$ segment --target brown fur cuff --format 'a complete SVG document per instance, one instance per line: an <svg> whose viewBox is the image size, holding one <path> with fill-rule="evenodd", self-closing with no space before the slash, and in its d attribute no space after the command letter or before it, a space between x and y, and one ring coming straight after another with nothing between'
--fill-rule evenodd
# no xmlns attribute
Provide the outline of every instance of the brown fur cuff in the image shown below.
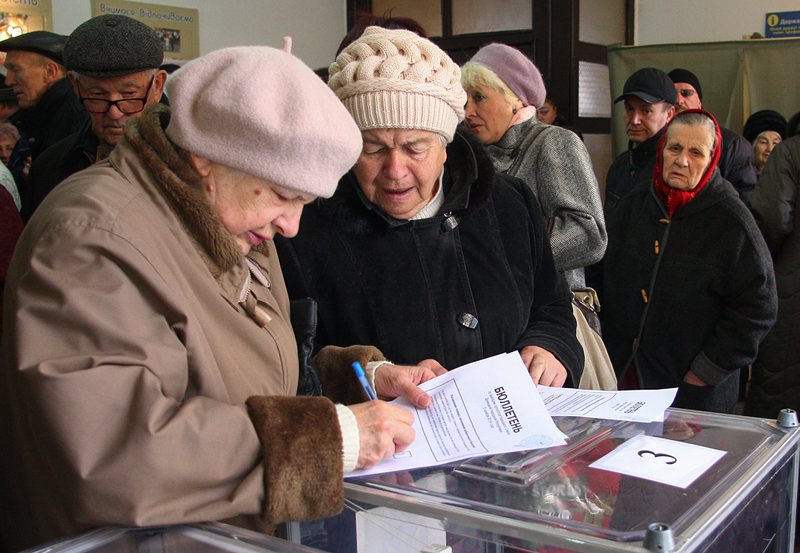
<svg viewBox="0 0 800 553"><path fill-rule="evenodd" d="M343 482L342 437L335 406L327 398L307 397L252 396L247 401L248 412L261 442L263 455L265 497L262 517L267 523L277 523L286 521L311 520L331 516L341 511L344 499Z"/></svg>
<svg viewBox="0 0 800 553"><path fill-rule="evenodd" d="M355 376L352 366L353 361L358 361L366 369L367 362L385 360L383 354L374 346L354 345L347 347L329 346L323 347L314 359L315 364L319 370L323 390L326 396L339 403L348 405L368 401L367 397Z"/></svg>

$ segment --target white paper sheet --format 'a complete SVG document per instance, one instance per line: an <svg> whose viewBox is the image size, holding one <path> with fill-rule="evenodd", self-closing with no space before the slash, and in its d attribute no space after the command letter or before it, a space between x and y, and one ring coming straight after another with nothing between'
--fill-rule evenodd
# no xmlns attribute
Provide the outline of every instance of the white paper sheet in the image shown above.
<svg viewBox="0 0 800 553"><path fill-rule="evenodd" d="M357 549L358 553L406 553L410 551L419 551L433 544L446 544L446 533L444 529L444 523L440 520L392 509L385 507L378 507L370 510L356 512Z"/></svg>
<svg viewBox="0 0 800 553"><path fill-rule="evenodd" d="M695 445L684 442L643 435L629 439L611 452L589 465L590 467L628 475L685 489L727 453L723 451Z"/></svg>
<svg viewBox="0 0 800 553"><path fill-rule="evenodd" d="M433 466L476 456L564 445L566 436L558 430L549 414L518 352L500 355L465 365L424 383L420 387L432 395L432 405L426 409L417 409L400 397L392 402L409 410L414 416L415 439L409 448L369 469L352 472L345 476L352 477Z"/></svg>
<svg viewBox="0 0 800 553"><path fill-rule="evenodd" d="M538 389L548 411L551 416L570 416L641 422L663 421L664 412L673 402L678 388L653 390L607 391L593 391L539 386Z"/></svg>

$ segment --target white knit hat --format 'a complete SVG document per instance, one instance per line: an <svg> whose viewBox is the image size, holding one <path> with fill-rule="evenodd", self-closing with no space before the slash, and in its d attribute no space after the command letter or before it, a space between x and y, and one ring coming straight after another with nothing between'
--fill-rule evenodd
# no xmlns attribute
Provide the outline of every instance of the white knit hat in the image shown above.
<svg viewBox="0 0 800 553"><path fill-rule="evenodd" d="M348 112L314 72L288 52L291 43L286 39L285 51L267 47L235 47L218 50L191 61L172 74L166 85L172 114L166 133L173 142L182 148L211 160L296 191L322 197L331 197L339 180L356 162L362 147L361 133Z"/></svg>
<svg viewBox="0 0 800 553"><path fill-rule="evenodd" d="M408 30L391 30L373 26L366 29L360 38L343 50L329 69L329 85L352 115L360 129L393 128L426 130L439 133L451 142L457 125L464 117L464 106L468 98L460 82L460 69L443 50L430 41Z"/></svg>

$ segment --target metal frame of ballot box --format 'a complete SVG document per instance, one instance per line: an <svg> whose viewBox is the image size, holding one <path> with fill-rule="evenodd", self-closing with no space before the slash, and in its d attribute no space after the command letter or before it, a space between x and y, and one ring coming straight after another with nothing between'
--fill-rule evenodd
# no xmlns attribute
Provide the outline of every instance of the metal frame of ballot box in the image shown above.
<svg viewBox="0 0 800 553"><path fill-rule="evenodd" d="M222 523L211 522L197 524L139 528L117 527L105 527L55 541L29 549L21 553L257 553L319 553L319 550L293 543L271 536Z"/></svg>
<svg viewBox="0 0 800 553"><path fill-rule="evenodd" d="M357 518L370 518L390 532L402 526L408 512L443 529L449 550L487 553L648 552L698 553L741 552L793 553L797 502L800 431L795 414L782 421L673 409L666 411L664 422L642 423L561 417L554 420L569 438L566 446L481 458L397 474L373 475L344 482L347 505L359 514ZM589 465L636 435L656 436L725 451L725 455L685 489L590 467ZM436 550L407 536L397 535L393 551L415 552ZM323 550L344 551L335 545L348 541L335 533L345 525L339 524L328 539L329 546L314 544ZM299 542L309 536L309 528L292 523L288 537ZM357 551L377 551L377 545L360 543ZM347 531L357 533L354 521Z"/></svg>

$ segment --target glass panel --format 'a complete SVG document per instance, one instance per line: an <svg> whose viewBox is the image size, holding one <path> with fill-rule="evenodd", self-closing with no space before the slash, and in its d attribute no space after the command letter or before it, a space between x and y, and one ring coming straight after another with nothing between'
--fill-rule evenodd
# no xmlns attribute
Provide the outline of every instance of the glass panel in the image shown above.
<svg viewBox="0 0 800 553"><path fill-rule="evenodd" d="M434 2L430 0L372 0L372 13L376 15L388 17L407 17L413 19L423 27L429 36L442 36L441 2Z"/></svg>
<svg viewBox="0 0 800 553"><path fill-rule="evenodd" d="M625 43L625 29L626 21L625 0L580 0L579 7L579 41L594 44L605 45L621 43Z"/></svg>
<svg viewBox="0 0 800 553"><path fill-rule="evenodd" d="M452 5L453 19L453 35L513 30L530 30L532 26L532 0L496 0L489 2L482 0L459 0Z"/></svg>
<svg viewBox="0 0 800 553"><path fill-rule="evenodd" d="M533 537L535 528L555 524L564 531L601 537L613 542L641 540L648 525L655 520L669 524L677 534L683 532L700 517L714 516L709 506L734 491L733 482L743 485L746 468L779 461L769 452L786 437L785 446L796 450L799 431L788 435L753 418L676 410L669 411L665 421L646 424L562 417L555 419L560 429L570 437L567 445L523 454L477 458L451 466L435 467L405 473L370 476L345 482L346 495L355 501L368 495L376 497L390 491L398 506L405 500L414 505L419 497L429 506L439 504L436 518L447 521L449 509L474 518L475 527L501 533L509 528L530 528ZM642 434L723 450L726 454L686 489L591 468L591 464L629 439Z"/></svg>
<svg viewBox="0 0 800 553"><path fill-rule="evenodd" d="M588 62L579 61L578 68L579 77L578 88L579 103L578 112L578 117L594 117L611 118L611 104L609 70L607 65Z"/></svg>

